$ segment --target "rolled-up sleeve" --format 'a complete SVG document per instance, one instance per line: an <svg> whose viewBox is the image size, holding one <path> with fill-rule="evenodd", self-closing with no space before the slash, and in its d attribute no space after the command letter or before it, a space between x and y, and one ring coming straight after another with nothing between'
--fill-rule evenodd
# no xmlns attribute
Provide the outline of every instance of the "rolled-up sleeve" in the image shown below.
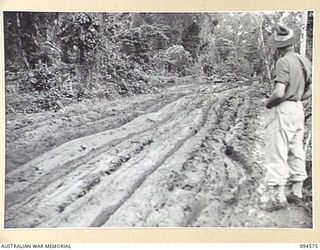
<svg viewBox="0 0 320 250"><path fill-rule="evenodd" d="M283 58L282 58L278 60L276 64L276 78L274 80L277 84L277 82L282 83L286 85L290 84L289 83L289 63Z"/></svg>

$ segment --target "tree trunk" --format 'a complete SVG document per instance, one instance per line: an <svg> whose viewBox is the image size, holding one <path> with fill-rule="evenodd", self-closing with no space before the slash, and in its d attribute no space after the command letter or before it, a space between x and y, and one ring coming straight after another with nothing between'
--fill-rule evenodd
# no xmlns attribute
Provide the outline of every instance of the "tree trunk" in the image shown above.
<svg viewBox="0 0 320 250"><path fill-rule="evenodd" d="M99 14L100 27L98 33L99 31L99 37L100 37L99 41L98 46L96 46L93 53L95 58L94 62L95 80L95 84L97 85L99 83L101 74L101 67L102 57L100 56L101 46L100 48L103 38L103 31L105 26L106 26L104 22L104 16L103 14Z"/></svg>
<svg viewBox="0 0 320 250"><path fill-rule="evenodd" d="M61 41L60 43L60 47L62 51L61 56L61 61L65 63L70 63L70 61L68 53L68 45Z"/></svg>
<svg viewBox="0 0 320 250"><path fill-rule="evenodd" d="M304 11L303 13L302 11L301 29L300 44L300 54L304 56L306 56L306 52L307 36L307 29L308 15L308 11ZM309 130L308 133L307 138L305 142L304 151L307 153L308 148L310 143L311 137L311 133Z"/></svg>
<svg viewBox="0 0 320 250"><path fill-rule="evenodd" d="M25 64L28 69L30 68L30 63L29 63L25 49L23 48L22 41L21 23L20 20L19 13L16 13L17 28L18 32L18 40L19 48L21 52L22 58Z"/></svg>
<svg viewBox="0 0 320 250"><path fill-rule="evenodd" d="M260 36L260 40L263 52L264 62L267 72L268 81L271 83L271 73L268 59L267 52L264 40L263 39L262 27L261 26L259 30Z"/></svg>
<svg viewBox="0 0 320 250"><path fill-rule="evenodd" d="M272 88L271 83L272 85L271 78L271 73L268 58L267 51L264 40L263 35L262 24L262 20L259 20L257 16L253 16L255 17L250 19L254 22L254 23L258 31L259 35L259 39L261 46L263 54L263 61L265 65L265 70L266 68L268 80L270 84L270 88Z"/></svg>
<svg viewBox="0 0 320 250"><path fill-rule="evenodd" d="M307 31L307 25L308 15L308 11L304 11L303 13L302 11L302 19L301 28L300 45L300 54L304 56L306 55L306 49Z"/></svg>

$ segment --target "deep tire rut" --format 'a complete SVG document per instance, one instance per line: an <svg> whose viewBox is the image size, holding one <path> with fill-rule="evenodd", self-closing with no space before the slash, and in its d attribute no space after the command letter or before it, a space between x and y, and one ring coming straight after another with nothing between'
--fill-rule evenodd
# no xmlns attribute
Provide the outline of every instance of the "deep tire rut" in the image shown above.
<svg viewBox="0 0 320 250"><path fill-rule="evenodd" d="M202 211L211 201L207 199L208 195L204 192L205 184L207 181L209 172L208 167L209 159L198 154L205 145L209 135L214 134L218 126L221 114L218 110L225 105L225 99L232 99L233 91L224 95L221 99L216 96L210 96L215 100L214 105L210 106L208 110L206 122L195 136L190 140L185 142L183 146L171 157L148 178L128 201L120 208L110 218L103 226L109 227L110 226L171 226L175 227L179 226L192 226L200 215ZM211 155L221 151L224 146L222 137L211 150Z"/></svg>
<svg viewBox="0 0 320 250"><path fill-rule="evenodd" d="M169 121L175 116L179 117L179 112L182 113L186 102L191 102L187 99L195 99L191 96L184 98L184 102L179 100L168 105L162 110L160 115L155 113L139 117L133 121L138 120L137 125L133 130L129 124L127 129L125 126L115 130L121 129L121 140L118 132L116 139L100 145L96 138L104 137L112 135L114 131L110 132L105 132L84 138L78 139L65 144L49 152L20 168L7 174L7 179L11 181L6 188L6 205L7 209L6 216L6 226L21 227L35 227L46 218L54 216L54 211L62 214L65 210L76 198L81 199L98 184L101 182L103 175L111 176L121 165L129 160L125 156L121 157L118 163L111 163L116 166L106 170L108 164L99 171L100 175L93 174L79 190L77 194L73 193L73 197L67 202L57 205L58 209L50 207L51 202L47 203L46 196L53 192L60 200L62 195L53 190L58 188L66 190L65 183L60 179L71 173L76 172L81 173L81 169L85 168L87 162L96 160L102 157L110 147L116 147L118 143L126 142L136 137L138 142L143 134L161 127ZM84 140L88 147L95 146L90 150L79 151L78 148L74 151L69 149L78 145ZM63 157L68 161L64 162L60 162L61 155L66 149L70 155L76 154L77 158L69 160L73 157ZM138 131L124 136L123 130ZM69 184L70 188L82 186L79 184ZM27 218L30 213L32 218L32 222L21 218ZM174 103L181 103L179 108L174 108ZM148 138L146 144L150 144L153 138ZM175 148L164 157L165 158L176 150ZM198 104L197 113L201 108L201 103ZM147 126L143 124L149 124L143 131L140 127ZM189 117L189 113L185 113L185 117ZM42 209L34 210L35 206ZM181 145L185 139L183 138L180 143ZM55 162L55 164L50 164L50 161ZM18 178L23 175L23 180ZM30 174L30 167L33 171ZM92 141L92 145L87 145ZM106 158L111 159L108 155Z"/></svg>
<svg viewBox="0 0 320 250"><path fill-rule="evenodd" d="M93 135L86 138L80 138L65 144L61 147L55 149L50 152L23 166L14 171L10 172L6 177L7 182L22 182L18 191L16 185L6 185L6 207L8 207L23 200L27 193L35 194L45 188L51 183L66 175L84 165L92 159L97 157L108 150L111 147L113 147L122 142L139 135L151 129L151 130L171 119L177 112L172 112L165 116L163 120L155 122L149 118L150 114L147 114L145 120L148 125L143 131L138 125L136 130L131 129L133 132L124 136L125 132L117 133L118 136L115 139L104 142L103 140L106 136L111 135L117 132L112 131ZM75 148L69 152L68 152L71 157L64 157L62 162L54 159L60 157L60 152L64 152L66 148ZM81 151L81 146L83 144L89 149ZM50 164L49 160L54 161L54 165L49 168L48 165ZM24 202L27 203L33 199L33 196ZM91 146L86 145L89 139L91 142ZM98 144L97 139L100 139L100 145ZM42 174L42 169L47 172ZM124 126L122 129L128 130ZM46 181L50 179L51 182ZM155 113L154 116L158 116Z"/></svg>

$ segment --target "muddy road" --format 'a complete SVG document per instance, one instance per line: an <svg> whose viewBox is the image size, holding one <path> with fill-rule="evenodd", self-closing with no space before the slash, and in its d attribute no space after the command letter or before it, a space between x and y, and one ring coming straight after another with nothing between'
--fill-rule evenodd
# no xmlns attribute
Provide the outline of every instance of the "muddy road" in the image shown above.
<svg viewBox="0 0 320 250"><path fill-rule="evenodd" d="M7 117L6 140L5 228L96 227L240 227L309 228L313 226L311 212L303 208L291 206L286 210L269 213L259 209L258 203L263 185L264 133L267 112L264 108L265 99L255 84L230 83L217 85L188 83L170 87L153 94L144 95L112 101L85 102L67 107L60 111L26 115L12 115Z"/></svg>

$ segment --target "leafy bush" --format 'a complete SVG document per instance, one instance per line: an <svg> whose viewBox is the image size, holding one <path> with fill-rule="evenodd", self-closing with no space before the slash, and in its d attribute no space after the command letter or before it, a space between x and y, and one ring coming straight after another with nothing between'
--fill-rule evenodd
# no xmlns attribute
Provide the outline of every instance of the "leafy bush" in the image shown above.
<svg viewBox="0 0 320 250"><path fill-rule="evenodd" d="M223 61L227 60L228 57L230 53L234 50L234 46L233 41L229 40L225 38L221 37L222 38L218 38L215 43L220 56L220 59Z"/></svg>
<svg viewBox="0 0 320 250"><path fill-rule="evenodd" d="M65 44L72 45L76 45L88 50L93 49L97 45L98 39L98 35L99 23L95 15L88 13L76 13L72 15L64 14L62 18L58 20L58 24L61 28L61 32L57 34Z"/></svg>
<svg viewBox="0 0 320 250"><path fill-rule="evenodd" d="M118 37L121 42L122 50L127 54L139 54L144 53L151 50L157 50L166 48L169 41L169 39L163 32L160 28L152 25L145 24L138 27L134 27L123 31Z"/></svg>
<svg viewBox="0 0 320 250"><path fill-rule="evenodd" d="M57 83L61 81L61 76L60 72L57 72L57 74L52 74L52 72L43 64L38 64L40 65L36 65L36 68L31 70L30 71L27 76L27 81L28 85L22 87L25 87L33 90L42 91L48 90L55 86Z"/></svg>
<svg viewBox="0 0 320 250"><path fill-rule="evenodd" d="M53 87L60 86L64 84L72 82L77 80L76 77L76 71L74 65L68 65L60 63L59 65L53 65L49 67L44 64L37 64L35 69L31 69L18 74L19 84L21 91L47 91L53 88Z"/></svg>
<svg viewBox="0 0 320 250"><path fill-rule="evenodd" d="M174 45L156 55L154 60L160 63L160 65L164 66L168 72L175 73L182 76L189 74L192 69L193 65L193 61L190 53L184 49L184 47L180 45Z"/></svg>
<svg viewBox="0 0 320 250"><path fill-rule="evenodd" d="M53 65L49 67L44 64L38 64L35 69L31 69L28 71L23 71L16 74L16 78L19 86L19 92L26 93L33 93L34 97L28 105L30 110L56 110L64 106L65 103L72 99L76 100L82 98L83 88L79 84L79 79L77 76L74 65L61 64L57 65ZM10 85L7 81L8 86Z"/></svg>

